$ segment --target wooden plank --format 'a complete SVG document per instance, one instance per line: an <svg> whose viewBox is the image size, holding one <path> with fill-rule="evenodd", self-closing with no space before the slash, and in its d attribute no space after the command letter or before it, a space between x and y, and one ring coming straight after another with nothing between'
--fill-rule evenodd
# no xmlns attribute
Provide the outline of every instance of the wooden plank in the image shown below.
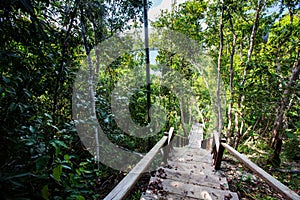
<svg viewBox="0 0 300 200"><path fill-rule="evenodd" d="M103 199L106 200L110 200L114 199L117 200L124 199L128 194L142 174L148 167L151 163L155 156L159 151L161 147L165 144L168 138L168 136L163 136L161 140L144 156L144 158L140 160L134 168L130 171L126 177L124 177L120 183ZM169 134L170 135L171 135L174 129L170 129Z"/></svg>
<svg viewBox="0 0 300 200"><path fill-rule="evenodd" d="M243 155L238 152L226 143L222 143L222 147L223 146L233 155L240 161L243 163L250 169L257 174L259 174L257 175L266 181L266 182L280 193L287 199L298 200L300 200L300 196L292 190L290 189L272 176L259 167L258 166Z"/></svg>
<svg viewBox="0 0 300 200"><path fill-rule="evenodd" d="M198 123L196 123L192 125L192 127L189 137L189 145L187 146L194 148L201 148L201 143L203 139L203 132L202 125Z"/></svg>
<svg viewBox="0 0 300 200"><path fill-rule="evenodd" d="M174 153L180 153L184 154L186 153L190 153L190 152L199 154L200 152L200 154L204 153L206 154L210 154L210 152L211 151L200 148L194 148L187 146L183 147L174 147Z"/></svg>
<svg viewBox="0 0 300 200"><path fill-rule="evenodd" d="M212 158L210 159L206 157L197 157L193 158L195 157L184 156L180 156L174 157L173 156L167 161L172 161L180 163L188 163L195 164L206 163L210 165L212 165Z"/></svg>
<svg viewBox="0 0 300 200"><path fill-rule="evenodd" d="M153 186L148 189L149 194L153 193L160 194L163 196L168 194L176 194L182 196L184 200L188 197L191 198L202 199L213 200L211 199L218 200L222 200L230 197L231 200L238 200L238 195L235 193L231 192L228 190L221 190L203 186L199 186L192 184L187 184L177 181L166 179L162 179L154 177L152 177L149 184Z"/></svg>
<svg viewBox="0 0 300 200"><path fill-rule="evenodd" d="M172 152L169 160L181 162L201 162L212 163L212 157L210 152L206 150L202 149L194 148L189 148L183 147L185 148L177 148Z"/></svg>
<svg viewBox="0 0 300 200"><path fill-rule="evenodd" d="M159 168L156 174L157 177L162 178L166 178L172 180L180 181L184 183L192 184L201 186L205 186L217 189L228 190L228 185L227 181L225 177L222 177L216 174L210 174L212 175L194 173L194 171L177 170L173 169L165 168Z"/></svg>
<svg viewBox="0 0 300 200"><path fill-rule="evenodd" d="M180 195L174 194L167 194L163 196L164 195L156 194L152 194L146 193L148 192L152 192L150 191L145 191L147 192L143 194L142 195L140 199L141 200L198 200L197 198L185 197L184 198Z"/></svg>
<svg viewBox="0 0 300 200"><path fill-rule="evenodd" d="M181 163L170 161L168 162L168 166L164 168L171 168L175 170L181 171L185 171L190 172L188 171L193 171L194 174L200 174L205 175L205 174L209 175L213 175L216 173L214 169L211 165L212 164L204 163Z"/></svg>
<svg viewBox="0 0 300 200"><path fill-rule="evenodd" d="M164 167L164 169L171 170L178 176L178 173L183 174L189 174L192 176L191 177L188 181L195 184L202 185L200 184L206 185L211 184L209 185L215 187L219 186L221 190L222 189L228 189L228 186L227 179L224 177L209 164L205 163L181 163L169 161L169 165ZM213 184L213 182L201 183L203 181L203 177L205 177L208 176L210 181L211 180L215 180L215 182L220 182L217 184ZM176 180L180 180L175 178L171 177L166 177L168 178ZM183 181L185 181L184 178L185 178L184 176Z"/></svg>

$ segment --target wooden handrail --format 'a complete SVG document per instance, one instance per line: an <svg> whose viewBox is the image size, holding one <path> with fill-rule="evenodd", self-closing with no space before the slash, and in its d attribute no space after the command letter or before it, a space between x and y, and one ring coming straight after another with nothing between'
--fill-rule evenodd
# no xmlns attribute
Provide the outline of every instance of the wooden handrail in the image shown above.
<svg viewBox="0 0 300 200"><path fill-rule="evenodd" d="M224 148L241 162L243 163L250 169L257 174L263 179L271 186L284 196L287 199L295 200L299 200L300 198L300 197L297 193L290 189L272 176L259 167L258 166L243 155L237 151L229 145L225 143L221 143L221 144Z"/></svg>
<svg viewBox="0 0 300 200"><path fill-rule="evenodd" d="M125 199L125 198L129 193L143 173L148 167L151 163L155 156L159 151L162 146L167 142L168 138L172 136L174 128L172 127L171 127L168 133L168 135L163 136L161 140L147 153L127 175L128 176L124 177L120 183L103 199L106 200L116 200Z"/></svg>

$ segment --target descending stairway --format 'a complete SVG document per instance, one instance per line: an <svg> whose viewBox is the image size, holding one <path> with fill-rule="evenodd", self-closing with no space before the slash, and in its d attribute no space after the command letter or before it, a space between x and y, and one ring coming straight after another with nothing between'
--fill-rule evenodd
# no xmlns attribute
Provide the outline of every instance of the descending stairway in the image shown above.
<svg viewBox="0 0 300 200"><path fill-rule="evenodd" d="M179 148L174 148L168 160L168 164L157 169L155 177L151 177L147 191L142 195L141 200L163 199L164 200L178 200L182 199L187 200L194 200L201 199L210 200L221 199L219 200L227 199L236 200L239 196L235 193L229 191L228 184L226 178L221 176L218 172L215 171L212 165L212 157L210 151L201 148L201 141L203 137L201 126L200 124L194 124L189 137L189 145Z"/></svg>

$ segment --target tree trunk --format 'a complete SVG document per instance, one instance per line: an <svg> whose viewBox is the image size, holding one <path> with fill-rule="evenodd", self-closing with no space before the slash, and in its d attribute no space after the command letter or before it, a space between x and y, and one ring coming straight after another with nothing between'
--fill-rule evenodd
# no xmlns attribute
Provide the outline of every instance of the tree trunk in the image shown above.
<svg viewBox="0 0 300 200"><path fill-rule="evenodd" d="M279 139L279 132L282 125L283 120L283 116L285 109L289 102L289 97L291 90L292 86L293 87L295 80L299 78L300 71L300 67L299 65L300 59L298 58L296 62L294 64L291 76L290 77L288 84L287 83L286 88L284 91L283 96L280 102L278 107L276 116L272 132L272 136L270 144L271 147L275 147L276 144L278 139Z"/></svg>
<svg viewBox="0 0 300 200"><path fill-rule="evenodd" d="M276 143L275 149L273 154L268 161L273 167L279 167L281 162L280 158L280 154L282 147L282 140L280 139L278 139Z"/></svg>
<svg viewBox="0 0 300 200"><path fill-rule="evenodd" d="M181 98L179 102L180 108L180 120L182 128L184 133L184 137L187 137L188 136L188 132L186 128L185 122L186 118L185 120L184 109L184 102L182 98Z"/></svg>
<svg viewBox="0 0 300 200"><path fill-rule="evenodd" d="M67 29L67 26L66 28L67 30L63 43L61 54L62 54L60 64L60 69L56 79L54 95L53 100L53 116L52 114L53 120L53 124L55 124L56 126L57 120L57 115L59 100L60 97L59 96L61 87L61 83L63 82L62 78L64 70L65 67L64 67L66 60L65 61L65 56L67 53L68 43L71 35L71 31L74 25L75 19L76 13L77 15L78 5L78 1L75 5L74 9L70 14L70 22L68 22L69 24L66 23L66 27L68 24L69 25Z"/></svg>
<svg viewBox="0 0 300 200"><path fill-rule="evenodd" d="M241 85L241 87L244 91L244 87L247 77L247 68L251 59L254 47L256 35L257 30L259 21L260 12L262 8L263 0L258 0L257 6L254 23L253 25L251 34L250 39L250 44L247 56L247 60L246 64L244 68L243 79ZM245 93L243 90L239 95L237 105L237 110L236 117L239 118L235 120L236 122L236 126L235 124L236 129L235 131L237 139L238 138L240 138L240 133L239 129L240 129L238 124L237 124L240 120L238 119L242 118L241 113L242 115L242 110L241 112L242 107L245 97ZM236 146L237 148L238 144L236 141ZM243 124L244 123L241 123L241 127Z"/></svg>
<svg viewBox="0 0 300 200"><path fill-rule="evenodd" d="M91 107L91 117L96 117L96 113L95 96L94 85L95 85L94 81L95 75L95 68L91 57L90 52L91 51L88 44L88 40L85 26L85 22L82 8L81 10L81 31L84 45L87 56L89 68L88 88L90 97ZM98 127L96 124L93 128L95 144L95 150L96 156L95 160L98 161L99 161L100 157L99 144L99 140Z"/></svg>
<svg viewBox="0 0 300 200"><path fill-rule="evenodd" d="M243 32L241 36L240 49L240 61L244 60L243 59L243 36L244 38Z"/></svg>
<svg viewBox="0 0 300 200"><path fill-rule="evenodd" d="M222 110L220 94L220 90L221 72L221 62L223 50L224 37L223 34L223 27L224 7L224 3L222 0L222 9L220 19L220 23L219 28L220 28L219 32L220 36L220 43L218 61L218 68L217 87L216 92L217 114L218 112L217 117L218 117L217 122L217 126L218 130L219 138L221 138L222 127L223 123L222 114Z"/></svg>
<svg viewBox="0 0 300 200"><path fill-rule="evenodd" d="M236 135L235 142L233 147L236 149L237 149L240 141L243 134L244 121L242 119L241 124L241 125L239 129L236 133Z"/></svg>
<svg viewBox="0 0 300 200"><path fill-rule="evenodd" d="M233 40L231 49L230 60L230 102L228 110L228 118L227 137L227 143L231 145L232 122L233 124L233 114L232 110L234 102L233 100L234 96L233 86L234 72L233 65L234 61L235 49L236 45L237 37L234 30L234 26L233 24L232 17L229 10L227 10L230 16L230 24Z"/></svg>
<svg viewBox="0 0 300 200"><path fill-rule="evenodd" d="M250 62L252 53L253 52L254 44L255 39L258 26L259 19L261 8L262 10L262 6L263 0L258 0L257 8L255 17L255 21L253 26L251 35L250 40L250 47L248 51L247 59L247 63Z"/></svg>

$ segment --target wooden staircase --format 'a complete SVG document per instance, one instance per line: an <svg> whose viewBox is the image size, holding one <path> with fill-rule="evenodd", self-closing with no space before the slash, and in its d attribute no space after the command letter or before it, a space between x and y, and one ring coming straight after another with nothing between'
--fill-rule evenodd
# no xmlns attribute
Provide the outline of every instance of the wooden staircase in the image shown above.
<svg viewBox="0 0 300 200"><path fill-rule="evenodd" d="M221 176L219 172L215 171L212 165L213 159L210 151L201 148L201 142L203 139L202 129L200 124L194 124L189 137L189 145L179 148L173 148L169 157L166 165L158 168L154 177L151 177L147 191L141 196L141 200L150 200L154 199L171 200L178 200L182 199L187 200L191 199L195 200L198 199L213 200L218 199L222 200L227 199L235 200L238 199L238 195L230 191L229 190L226 178Z"/></svg>
<svg viewBox="0 0 300 200"><path fill-rule="evenodd" d="M223 154L225 149L236 158L260 177L266 181L269 185L287 199L292 200L300 200L300 196L295 192L283 184L229 145L221 139L219 134L214 132L212 138L203 140L202 128L200 124L194 124L190 133L188 145L181 148L173 148L170 154L170 149L175 140L171 141L174 129L173 126L156 144L130 171L119 183L103 200L116 200L125 199L128 195L141 176L147 169L153 161L155 156L161 151L163 152L163 159L165 164L157 169L156 173L150 180L147 191L141 197L142 200L157 199L169 200L190 199L204 199L208 200L219 199L238 199L238 195L228 190L228 184L226 178L221 176L215 169L220 169ZM212 147L213 159L209 150L206 150ZM205 149L200 149L201 145ZM167 144L164 148L162 147Z"/></svg>

